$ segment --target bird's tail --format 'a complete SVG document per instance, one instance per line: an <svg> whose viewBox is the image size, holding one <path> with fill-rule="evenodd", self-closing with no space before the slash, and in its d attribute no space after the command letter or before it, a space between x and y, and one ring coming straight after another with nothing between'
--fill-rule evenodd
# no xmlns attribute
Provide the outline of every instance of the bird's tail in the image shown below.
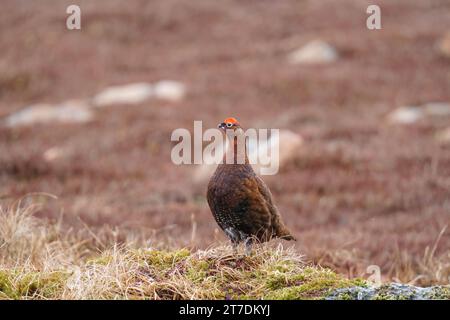
<svg viewBox="0 0 450 320"><path fill-rule="evenodd" d="M293 235L289 234L281 236L278 236L282 239L290 241L292 240L293 241L297 241L297 240Z"/></svg>
<svg viewBox="0 0 450 320"><path fill-rule="evenodd" d="M290 240L294 241L298 241L297 240L284 225L280 225L280 226L277 231L277 236L282 239L290 241Z"/></svg>

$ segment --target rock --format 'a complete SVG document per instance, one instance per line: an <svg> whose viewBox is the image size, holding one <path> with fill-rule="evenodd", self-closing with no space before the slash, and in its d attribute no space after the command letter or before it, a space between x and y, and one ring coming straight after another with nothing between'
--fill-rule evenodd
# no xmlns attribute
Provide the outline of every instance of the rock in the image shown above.
<svg viewBox="0 0 450 320"><path fill-rule="evenodd" d="M69 123L84 123L92 120L94 116L88 105L84 101L76 100L69 100L58 105L44 104L38 104L30 106L15 113L9 116L5 120L5 125L11 127L30 125L36 123L48 123L52 122Z"/></svg>
<svg viewBox="0 0 450 320"><path fill-rule="evenodd" d="M416 122L423 118L428 117L437 117L450 116L450 104L443 102L431 102L418 106L404 106L396 109L389 114L388 113L388 118L389 122L393 123L404 124L411 124Z"/></svg>
<svg viewBox="0 0 450 320"><path fill-rule="evenodd" d="M280 130L279 135L279 141L273 145L273 148L279 148L279 157L278 162L271 163L271 167L278 167L280 168L295 156L303 143L303 139L300 135L288 130ZM255 144L249 143L249 148L248 153L249 159L258 159L258 154L264 154L269 155L272 153L267 150L272 147L270 139L266 141L260 141L259 148L255 148ZM199 182L203 182L209 179L217 166L216 164L211 165L203 164L198 166L194 174L194 181ZM265 174L270 166L268 165L252 164L254 171L260 175ZM221 150L217 150L219 154L220 159L222 158L225 151L225 147Z"/></svg>
<svg viewBox="0 0 450 320"><path fill-rule="evenodd" d="M59 147L52 147L44 152L43 157L47 162L52 162L62 157L66 153L64 149Z"/></svg>
<svg viewBox="0 0 450 320"><path fill-rule="evenodd" d="M208 154L207 158L203 158L203 163L200 165L198 165L194 173L194 182L198 183L202 183L210 178L214 172L217 166L216 164L206 164L207 161L208 163L215 158ZM217 155L218 158L222 158L226 149L224 144L222 148L218 148L216 149Z"/></svg>
<svg viewBox="0 0 450 320"><path fill-rule="evenodd" d="M441 102L433 102L425 104L421 107L424 109L424 113L429 116L450 116L450 105L449 103Z"/></svg>
<svg viewBox="0 0 450 320"><path fill-rule="evenodd" d="M389 114L388 115L388 121L392 123L403 124L411 124L416 122L425 116L424 115L423 110L417 107L409 106L404 106L406 107L401 107L396 109Z"/></svg>
<svg viewBox="0 0 450 320"><path fill-rule="evenodd" d="M450 299L450 286L436 286L423 288L399 283L391 283L377 287L373 286L363 287L358 286L347 288L336 289L325 299L330 300L340 300L344 299L349 300L426 300L446 300Z"/></svg>
<svg viewBox="0 0 450 320"><path fill-rule="evenodd" d="M142 102L148 99L153 96L154 92L152 84L147 83L135 83L119 86L114 86L107 88L96 95L93 99L93 105L100 107L117 104L137 104Z"/></svg>
<svg viewBox="0 0 450 320"><path fill-rule="evenodd" d="M184 84L174 81L165 80L157 82L154 86L154 94L156 98L163 100L173 101L175 102L180 100L184 97L186 90Z"/></svg>
<svg viewBox="0 0 450 320"><path fill-rule="evenodd" d="M303 143L303 138L299 135L291 131L287 130L280 130L279 135L279 139L272 146L272 137L267 141L260 143L259 149L249 150L249 158L252 159L252 158L257 159L261 155L270 155L272 151L278 148L279 154L278 162L275 162L270 165L272 167L276 167L280 168L284 165L290 160L297 154L299 149ZM264 174L269 166L263 165L258 163L253 165L253 167L256 173L262 175Z"/></svg>
<svg viewBox="0 0 450 320"><path fill-rule="evenodd" d="M335 62L338 58L338 54L335 48L325 42L321 40L314 40L305 45L305 46L290 53L288 57L288 61L293 64L321 64Z"/></svg>
<svg viewBox="0 0 450 320"><path fill-rule="evenodd" d="M444 145L450 144L450 127L447 128L441 131L436 134L436 140L440 143Z"/></svg>
<svg viewBox="0 0 450 320"><path fill-rule="evenodd" d="M438 51L442 56L446 58L450 58L450 31L449 31L438 41L437 46Z"/></svg>
<svg viewBox="0 0 450 320"><path fill-rule="evenodd" d="M139 104L151 98L153 98L175 102L180 100L184 97L186 89L183 83L167 80L156 82L154 85L149 83L134 83L125 85L109 87L97 94L93 99L93 104L98 107L120 104Z"/></svg>

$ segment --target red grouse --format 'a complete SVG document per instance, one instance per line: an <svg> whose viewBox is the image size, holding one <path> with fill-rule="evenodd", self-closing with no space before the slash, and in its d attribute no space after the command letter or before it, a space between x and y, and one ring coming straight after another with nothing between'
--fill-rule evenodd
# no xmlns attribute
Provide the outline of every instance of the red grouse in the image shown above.
<svg viewBox="0 0 450 320"><path fill-rule="evenodd" d="M246 253L250 253L252 241L256 240L262 243L276 237L288 240L295 240L282 221L279 213L273 202L271 192L261 178L256 175L248 160L244 132L237 120L233 118L227 118L223 123L219 124L219 128L226 132L228 146L222 164L219 164L208 185L207 196L208 204L217 223L231 241L235 247L242 241L246 246ZM243 141L243 148L238 144Z"/></svg>

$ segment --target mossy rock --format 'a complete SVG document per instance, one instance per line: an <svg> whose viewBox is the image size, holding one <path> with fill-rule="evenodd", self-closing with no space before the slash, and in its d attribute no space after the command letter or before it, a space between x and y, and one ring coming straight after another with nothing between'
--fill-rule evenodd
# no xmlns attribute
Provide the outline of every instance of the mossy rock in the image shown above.
<svg viewBox="0 0 450 320"><path fill-rule="evenodd" d="M330 300L342 300L346 299L357 300L450 300L450 286L436 286L423 288L399 283L390 283L377 287L373 286L365 287L357 287L359 286L338 289L333 292L326 298Z"/></svg>

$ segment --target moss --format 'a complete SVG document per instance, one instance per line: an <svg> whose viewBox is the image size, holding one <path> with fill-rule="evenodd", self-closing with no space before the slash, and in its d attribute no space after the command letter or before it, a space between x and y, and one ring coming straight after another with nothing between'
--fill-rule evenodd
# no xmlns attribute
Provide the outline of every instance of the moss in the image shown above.
<svg viewBox="0 0 450 320"><path fill-rule="evenodd" d="M274 263L267 265L261 265L254 268L248 271L247 274L250 278L253 278L263 283L265 288L269 290L274 290L288 286L294 285L304 281L305 275L302 273L296 273L295 271L298 267L295 262L291 261L278 261Z"/></svg>
<svg viewBox="0 0 450 320"><path fill-rule="evenodd" d="M354 286L367 288L368 286L368 282L365 280L361 278L355 278L350 280L349 280L352 285Z"/></svg>
<svg viewBox="0 0 450 320"><path fill-rule="evenodd" d="M348 293L344 293L339 296L339 300L355 300L357 299L357 295L355 296L354 294Z"/></svg>
<svg viewBox="0 0 450 320"><path fill-rule="evenodd" d="M192 260L186 272L186 276L190 281L197 282L201 282L205 281L205 279L213 273L211 269L212 266L210 262L205 260Z"/></svg>
<svg viewBox="0 0 450 320"><path fill-rule="evenodd" d="M49 298L56 298L63 288L67 279L71 273L59 271L47 273L33 272L25 272L21 270L13 270L11 271L0 271L0 297L8 299L18 299L34 297Z"/></svg>
<svg viewBox="0 0 450 320"><path fill-rule="evenodd" d="M285 300L312 299L450 299L450 287L437 287L423 288L393 283L377 288L371 286L363 279L347 279L328 269L315 266L306 266L294 255L278 250L265 249L250 257L236 256L227 250L205 251L200 254L193 254L187 249L171 251L149 250L124 250L115 255L108 252L87 261L87 265L80 267L80 272L91 272L88 276L79 281L89 281L81 284L90 288L98 281L100 292L94 291L86 296L99 298L154 299L281 299ZM64 289L70 274L64 271L44 272L22 269L0 269L0 298L12 299L49 298L57 298L64 297L63 293L71 293ZM122 268L119 277L110 279L117 276L113 269L116 263ZM108 265L112 268L92 268L91 265ZM123 280L124 286L117 282Z"/></svg>
<svg viewBox="0 0 450 320"><path fill-rule="evenodd" d="M9 274L5 271L0 271L0 298L7 298L12 296L13 294L12 284L10 280Z"/></svg>
<svg viewBox="0 0 450 320"><path fill-rule="evenodd" d="M285 300L308 299L323 299L334 289L352 286L362 286L366 285L365 281L361 279L350 280L339 276L329 269L307 267L299 274L293 275L284 279L284 281L274 281L274 279L269 279L266 283L267 288L271 290L264 298L266 299Z"/></svg>
<svg viewBox="0 0 450 320"><path fill-rule="evenodd" d="M338 300L350 298L350 299L367 300L418 300L441 299L445 300L450 299L450 286L440 286L423 288L399 283L390 283L377 287L373 286L363 287L354 286L336 290L329 295L326 299L338 299Z"/></svg>
<svg viewBox="0 0 450 320"><path fill-rule="evenodd" d="M280 289L287 286L294 286L299 284L305 281L305 275L303 274L289 275L281 273L276 273L274 274L273 274L265 280L265 287L270 290L275 290Z"/></svg>
<svg viewBox="0 0 450 320"><path fill-rule="evenodd" d="M437 287L433 288L427 298L429 299L444 300L450 300L450 286L445 286L441 287Z"/></svg>
<svg viewBox="0 0 450 320"><path fill-rule="evenodd" d="M407 291L401 292L393 292L391 286L388 284L380 287L376 290L376 295L372 298L375 300L412 300L414 297L416 293L414 290Z"/></svg>
<svg viewBox="0 0 450 320"><path fill-rule="evenodd" d="M386 284L376 289L376 293L372 299L379 300L405 300L428 299L439 300L441 299L446 300L450 298L450 287L437 287L423 288L411 286L402 285L394 284ZM398 287L402 286L401 289Z"/></svg>
<svg viewBox="0 0 450 320"><path fill-rule="evenodd" d="M144 250L142 249L134 251L134 258L139 260L143 260L147 264L151 266L155 267L159 269L167 269L171 268L176 264L187 258L192 253L187 249L184 248L179 250L174 251L158 250Z"/></svg>

